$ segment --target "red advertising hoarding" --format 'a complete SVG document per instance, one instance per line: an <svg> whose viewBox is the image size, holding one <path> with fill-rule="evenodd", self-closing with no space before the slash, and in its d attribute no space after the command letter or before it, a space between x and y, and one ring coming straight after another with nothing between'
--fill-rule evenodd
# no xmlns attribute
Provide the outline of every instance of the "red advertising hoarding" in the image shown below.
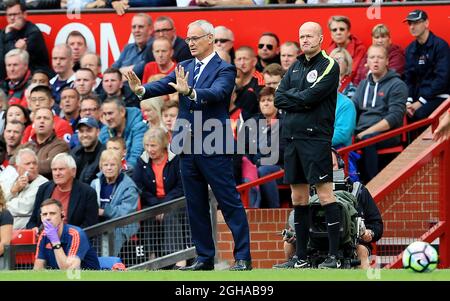
<svg viewBox="0 0 450 301"><path fill-rule="evenodd" d="M299 25L307 21L314 21L319 23L324 27L325 45L330 42L330 37L327 27L327 21L331 15L346 15L352 20L352 32L356 35L368 46L371 42L371 30L374 25L384 22L390 29L393 42L404 47L411 42L412 38L408 31L408 26L402 22L410 10L420 8L426 10L430 19L430 27L433 32L446 40L450 42L450 21L448 13L450 9L450 4L431 4L418 6L404 5L344 7L340 6L328 7L306 6L286 7L275 7L255 9L189 9L145 10L153 19L164 15L172 17L175 22L178 35L184 37L186 33L186 28L189 23L198 19L206 19L216 26L223 25L231 29L235 35L235 48L244 45L256 46L261 33L270 31L276 33L280 38L281 42L297 39ZM87 38L89 49L101 55L103 68L111 65L114 60L118 58L121 49L132 40L130 24L131 19L135 12L130 12L122 16L117 16L112 10L104 10L100 12L85 12L78 14L68 14L63 11L29 12L29 19L38 25L43 32L49 49L59 43L64 43L69 31L78 30ZM6 21L3 15L0 19L0 26L4 27Z"/></svg>

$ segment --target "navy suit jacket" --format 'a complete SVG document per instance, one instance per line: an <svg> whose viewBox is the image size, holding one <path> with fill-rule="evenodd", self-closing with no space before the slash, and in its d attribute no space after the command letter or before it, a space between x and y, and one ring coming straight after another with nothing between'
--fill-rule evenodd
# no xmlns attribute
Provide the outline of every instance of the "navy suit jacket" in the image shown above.
<svg viewBox="0 0 450 301"><path fill-rule="evenodd" d="M183 95L179 94L179 112L173 135L172 141L182 141L181 146L186 153L186 147L183 145L185 141L190 141L191 133L195 139L195 135L202 134L202 140L195 140L203 142L214 130L221 131L221 136L217 135L216 144L220 138L221 142L220 148L216 148L217 151L222 153L232 153L234 148L234 141L229 120L228 110L233 89L235 85L236 70L235 66L227 63L216 54L214 56L204 68L197 81L195 88L197 97L196 102ZM167 83L176 82L175 72L173 72L161 80L144 85L146 93L143 97L146 98L177 92ZM180 63L189 74L188 83L190 87L193 83L193 76L195 65L195 59L190 59ZM211 154L203 150L202 155L212 155L217 153ZM172 148L175 153L181 153L176 149Z"/></svg>
<svg viewBox="0 0 450 301"><path fill-rule="evenodd" d="M66 212L68 224L74 225L83 228L96 224L98 221L98 210L97 195L94 189L88 185L79 181L79 180L74 179L69 202L68 213ZM40 206L42 202L51 197L56 186L52 180L40 186L37 192L33 211L29 221L27 224L26 228L29 229L41 226L40 210Z"/></svg>

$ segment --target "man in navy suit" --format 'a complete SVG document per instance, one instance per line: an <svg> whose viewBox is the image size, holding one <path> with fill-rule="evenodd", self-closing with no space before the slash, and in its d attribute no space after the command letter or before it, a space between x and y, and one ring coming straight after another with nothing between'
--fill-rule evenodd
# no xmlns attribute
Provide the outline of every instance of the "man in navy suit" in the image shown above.
<svg viewBox="0 0 450 301"><path fill-rule="evenodd" d="M172 140L172 150L180 154L180 168L186 198L192 237L198 257L194 264L182 270L213 270L215 253L210 214L210 206L208 196L208 185L211 187L227 224L231 230L235 243L234 254L236 262L230 270L251 270L249 227L245 211L236 188L231 155L226 152L233 140L228 116L228 107L235 82L236 72L235 67L223 61L214 51L214 26L207 21L199 20L189 24L186 41L194 58L180 63L176 70L163 79L142 86L137 76L131 71L126 74L131 88L139 97L146 98L178 92L180 96L179 113ZM206 142L212 141L211 136L219 137L208 147Z"/></svg>

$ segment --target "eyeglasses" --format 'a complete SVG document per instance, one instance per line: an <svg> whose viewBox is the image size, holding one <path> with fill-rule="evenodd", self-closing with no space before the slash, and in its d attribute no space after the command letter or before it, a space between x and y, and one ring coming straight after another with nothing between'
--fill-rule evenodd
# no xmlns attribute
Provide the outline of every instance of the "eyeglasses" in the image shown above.
<svg viewBox="0 0 450 301"><path fill-rule="evenodd" d="M174 28L162 28L164 29L160 29L153 31L156 33L164 33L172 31Z"/></svg>
<svg viewBox="0 0 450 301"><path fill-rule="evenodd" d="M204 37L210 35L208 34L204 34L204 35L197 37L189 37L185 39L185 41L188 45L191 41L195 43L200 39Z"/></svg>
<svg viewBox="0 0 450 301"><path fill-rule="evenodd" d="M261 49L265 48L264 47L265 45L268 50L273 50L274 46L270 44L258 44L258 48Z"/></svg>
<svg viewBox="0 0 450 301"><path fill-rule="evenodd" d="M216 44L220 42L221 43L225 43L232 40L228 39L215 39L214 43L215 41L215 45Z"/></svg>
<svg viewBox="0 0 450 301"><path fill-rule="evenodd" d="M339 27L337 28L332 28L331 31L334 32L341 31L342 32L346 30L347 30L347 28Z"/></svg>

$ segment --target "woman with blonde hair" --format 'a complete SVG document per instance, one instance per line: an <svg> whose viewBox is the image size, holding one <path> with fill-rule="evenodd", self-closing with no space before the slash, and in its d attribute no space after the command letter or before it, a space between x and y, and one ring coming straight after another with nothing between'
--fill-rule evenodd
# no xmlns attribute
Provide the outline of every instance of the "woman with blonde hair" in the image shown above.
<svg viewBox="0 0 450 301"><path fill-rule="evenodd" d="M12 237L13 231L13 218L10 212L6 208L6 201L3 190L0 185L0 270L5 267L4 256L3 258L4 250L4 246L9 245Z"/></svg>
<svg viewBox="0 0 450 301"><path fill-rule="evenodd" d="M405 66L405 55L404 51L401 46L392 43L390 31L388 27L384 24L378 24L373 27L372 32L372 45L382 46L387 49L388 55L388 65L389 69L393 70L402 76ZM358 85L364 79L368 76L369 69L367 63L367 52L359 64L355 78L353 80L353 84Z"/></svg>
<svg viewBox="0 0 450 301"><path fill-rule="evenodd" d="M337 47L331 51L330 56L331 57L336 60L339 65L340 71L339 80L339 85L338 92L340 92L346 96L352 98L355 92L356 88L352 82L352 67L353 61L351 56L349 52L345 48Z"/></svg>
<svg viewBox="0 0 450 301"><path fill-rule="evenodd" d="M121 166L122 164L122 159L119 153L113 150L104 150L100 157L99 165L100 171L97 175L97 179L92 180L91 187L96 190L99 207L99 220L100 222L120 217L131 213L137 210L139 197L137 187L131 178L122 172ZM138 231L138 224L133 224L121 228L117 228L115 232L114 257L118 255L124 242L131 238Z"/></svg>
<svg viewBox="0 0 450 301"><path fill-rule="evenodd" d="M164 127L164 124L162 122L161 109L163 104L165 100L163 96L159 96L157 97L150 98L142 101L140 103L141 110L143 114L144 120L146 120L149 128L154 127Z"/></svg>

